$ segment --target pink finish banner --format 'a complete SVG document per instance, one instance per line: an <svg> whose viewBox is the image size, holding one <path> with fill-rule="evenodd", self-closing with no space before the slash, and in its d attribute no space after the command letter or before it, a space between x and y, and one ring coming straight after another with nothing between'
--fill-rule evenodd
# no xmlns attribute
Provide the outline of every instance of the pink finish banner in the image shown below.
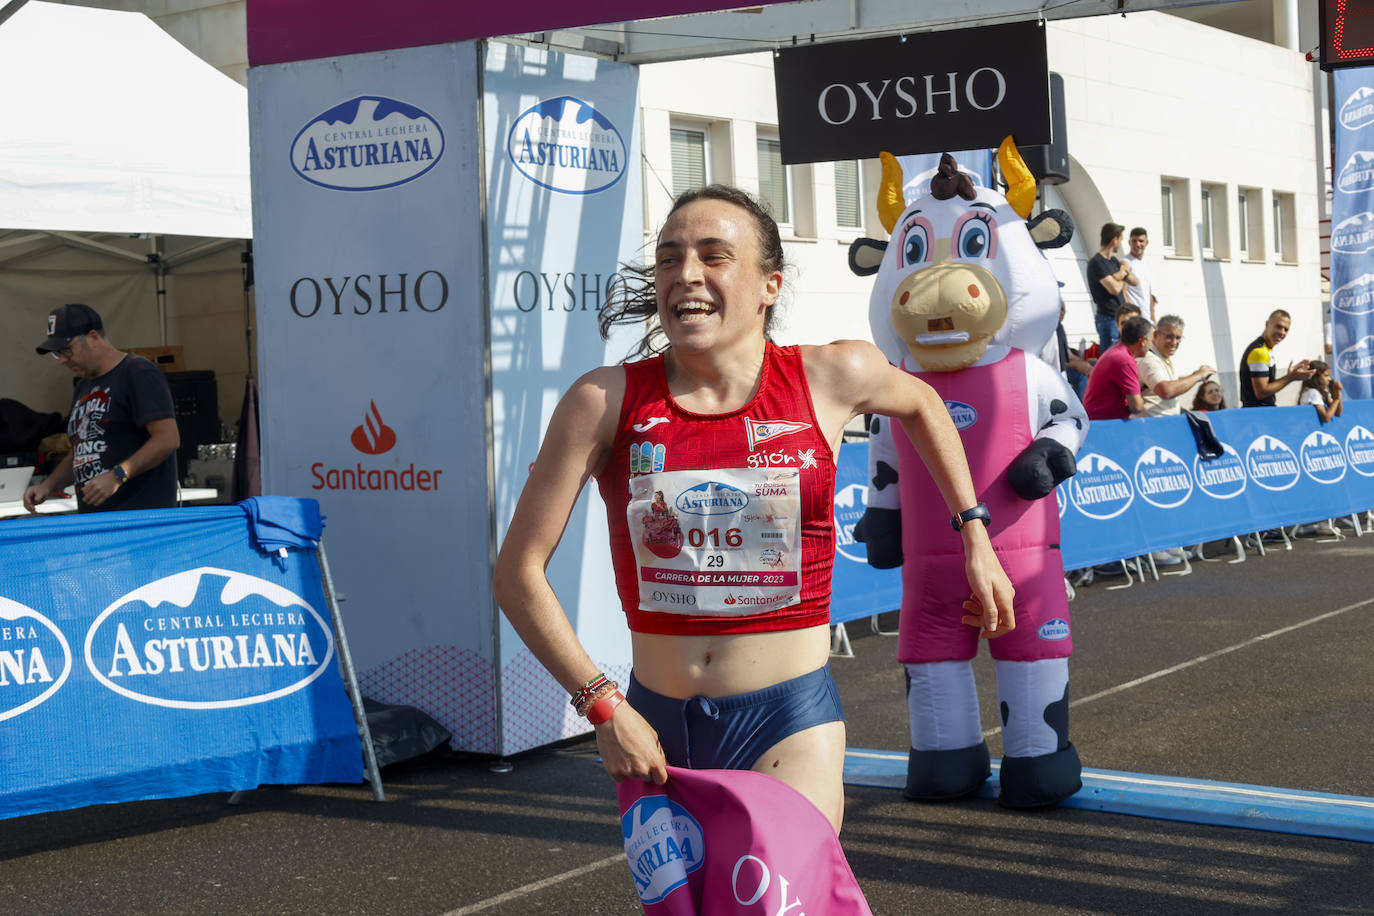
<svg viewBox="0 0 1374 916"><path fill-rule="evenodd" d="M646 916L755 916L759 914L806 913L846 916L872 916L828 819L802 795L778 779L753 771L668 769L669 779L664 787L631 779L617 784L625 850L632 877Z"/></svg>
<svg viewBox="0 0 1374 916"><path fill-rule="evenodd" d="M254 66L388 50L528 32L720 10L739 6L722 0L605 0L594 9L557 0L531 0L518 4L457 4L447 0L394 0L383 6L371 0L247 0L247 33L250 64ZM753 6L771 5L782 0L754 0Z"/></svg>

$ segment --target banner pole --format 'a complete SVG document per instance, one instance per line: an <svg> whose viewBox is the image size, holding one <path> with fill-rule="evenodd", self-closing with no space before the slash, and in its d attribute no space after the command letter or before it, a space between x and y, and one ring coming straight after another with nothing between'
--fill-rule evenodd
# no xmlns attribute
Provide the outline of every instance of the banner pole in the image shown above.
<svg viewBox="0 0 1374 916"><path fill-rule="evenodd" d="M322 538L317 542L316 553L321 569L326 597L334 629L347 692L351 701L364 755L366 775L372 786L375 801L385 801L385 796L360 690L339 609L332 576Z"/></svg>

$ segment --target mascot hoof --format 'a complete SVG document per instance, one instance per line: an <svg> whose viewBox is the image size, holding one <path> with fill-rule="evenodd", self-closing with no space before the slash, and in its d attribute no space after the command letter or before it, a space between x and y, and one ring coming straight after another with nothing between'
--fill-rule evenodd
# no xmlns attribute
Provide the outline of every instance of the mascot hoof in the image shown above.
<svg viewBox="0 0 1374 916"><path fill-rule="evenodd" d="M910 750L907 781L903 794L910 799L922 801L936 801L960 798L972 794L984 783L991 773L989 752L985 741L976 745L955 750L927 751Z"/></svg>
<svg viewBox="0 0 1374 916"><path fill-rule="evenodd" d="M1007 808L1022 809L1052 806L1075 794L1081 787L1081 763L1075 748L1070 742L1065 749L1049 754L1031 757L1004 757L1001 762L1000 777L1001 793L998 803Z"/></svg>

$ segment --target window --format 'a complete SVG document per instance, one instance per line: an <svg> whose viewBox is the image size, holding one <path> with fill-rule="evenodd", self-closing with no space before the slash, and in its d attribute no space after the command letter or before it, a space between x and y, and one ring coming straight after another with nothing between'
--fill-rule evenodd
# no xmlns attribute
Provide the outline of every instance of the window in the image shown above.
<svg viewBox="0 0 1374 916"><path fill-rule="evenodd" d="M1201 191L1201 200L1199 230L1199 239L1202 251L1203 257L1213 257L1214 253L1213 238L1213 211L1210 188L1204 186Z"/></svg>
<svg viewBox="0 0 1374 916"><path fill-rule="evenodd" d="M672 193L675 198L683 192L708 185L708 134L706 130L686 127L673 127L670 132L672 175Z"/></svg>
<svg viewBox="0 0 1374 916"><path fill-rule="evenodd" d="M1274 224L1274 237L1273 250L1280 263L1298 263L1295 203L1295 197L1292 193L1274 191L1272 205Z"/></svg>
<svg viewBox="0 0 1374 916"><path fill-rule="evenodd" d="M1171 250L1175 247L1174 232L1174 218L1173 189L1171 184L1166 181L1161 184L1161 243L1164 248Z"/></svg>
<svg viewBox="0 0 1374 916"><path fill-rule="evenodd" d="M781 149L780 140L759 136L757 140L758 169L759 177L759 198L768 204L775 220L780 224L790 224L792 220L790 201L790 193L787 168L781 163Z"/></svg>
<svg viewBox="0 0 1374 916"><path fill-rule="evenodd" d="M1227 259L1231 258L1229 230L1230 226L1229 218L1227 189L1225 185L1204 183L1201 188L1200 227L1200 240L1203 258Z"/></svg>
<svg viewBox="0 0 1374 916"><path fill-rule="evenodd" d="M837 227L845 229L859 229L863 228L864 204L860 163L855 160L834 162L836 219Z"/></svg>
<svg viewBox="0 0 1374 916"><path fill-rule="evenodd" d="M1193 257L1193 230L1190 211L1190 182L1185 178L1161 178L1161 234L1165 256Z"/></svg>
<svg viewBox="0 0 1374 916"><path fill-rule="evenodd" d="M1247 261L1265 261L1263 219L1262 192L1256 188L1240 187L1237 192L1238 224L1238 247L1241 257Z"/></svg>

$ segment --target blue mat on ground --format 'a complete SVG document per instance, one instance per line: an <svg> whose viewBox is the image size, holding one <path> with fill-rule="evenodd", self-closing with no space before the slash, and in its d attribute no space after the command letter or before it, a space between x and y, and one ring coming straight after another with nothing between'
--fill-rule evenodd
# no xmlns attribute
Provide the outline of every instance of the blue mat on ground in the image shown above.
<svg viewBox="0 0 1374 916"><path fill-rule="evenodd" d="M1152 818L1368 842L1374 842L1374 798L1328 794L1318 792L1084 768L1082 790L1060 804L1065 807ZM905 786L908 752L852 748L845 751L844 782L849 785L901 789ZM996 800L1000 791L998 776L1001 761L992 761L993 775L973 796Z"/></svg>

